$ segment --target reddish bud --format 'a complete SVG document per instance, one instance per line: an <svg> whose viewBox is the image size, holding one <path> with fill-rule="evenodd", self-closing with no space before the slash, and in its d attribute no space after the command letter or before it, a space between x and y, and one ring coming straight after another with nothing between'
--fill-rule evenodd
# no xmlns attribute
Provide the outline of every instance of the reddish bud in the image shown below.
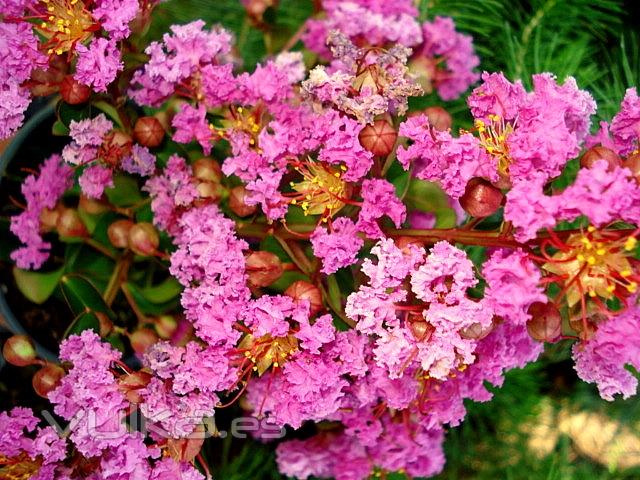
<svg viewBox="0 0 640 480"><path fill-rule="evenodd" d="M257 251L250 254L246 259L246 269L251 285L258 287L265 287L271 284L280 278L283 272L283 266L278 256L273 253L266 251Z"/></svg>
<svg viewBox="0 0 640 480"><path fill-rule="evenodd" d="M417 247L424 247L424 242L419 239L419 238L407 236L402 236L395 239L395 245L405 253L410 253L408 248L411 244Z"/></svg>
<svg viewBox="0 0 640 480"><path fill-rule="evenodd" d="M108 202L100 199L90 198L83 194L81 194L79 200L78 209L83 211L89 214L95 215L103 213L111 209Z"/></svg>
<svg viewBox="0 0 640 480"><path fill-rule="evenodd" d="M134 225L134 222L128 219L121 219L114 222L110 224L108 228L107 233L109 240L114 247L119 248L127 248L129 244L129 234L131 229Z"/></svg>
<svg viewBox="0 0 640 480"><path fill-rule="evenodd" d="M621 165L621 158L613 151L605 147L599 146L595 146L586 151L580 160L580 165L584 168L591 168L597 160L605 160L608 165L608 171L612 171L616 167Z"/></svg>
<svg viewBox="0 0 640 480"><path fill-rule="evenodd" d="M205 157L199 159L192 164L193 175L199 180L217 183L221 182L223 175L221 168L218 162L210 158Z"/></svg>
<svg viewBox="0 0 640 480"><path fill-rule="evenodd" d="M470 215L474 217L486 217L494 213L501 206L504 196L500 190L487 181L481 178L473 178L468 182L464 193L460 200L460 204L465 211Z"/></svg>
<svg viewBox="0 0 640 480"><path fill-rule="evenodd" d="M162 142L165 136L165 132L159 120L152 116L144 116L146 117L141 117L136 121L133 132L135 140L141 145L151 148L159 146Z"/></svg>
<svg viewBox="0 0 640 480"><path fill-rule="evenodd" d="M59 385L61 380L65 375L65 370L58 365L52 364L48 364L35 373L32 379L32 385L36 393L43 398L47 398L47 395Z"/></svg>
<svg viewBox="0 0 640 480"><path fill-rule="evenodd" d="M5 342L2 353L7 362L13 365L21 367L33 364L37 357L34 345L29 337L25 335L14 335Z"/></svg>
<svg viewBox="0 0 640 480"><path fill-rule="evenodd" d="M300 280L293 283L286 289L285 294L297 301L304 300L308 300L310 305L310 314L314 315L323 309L322 299L322 295L319 289L314 285L304 280Z"/></svg>
<svg viewBox="0 0 640 480"><path fill-rule="evenodd" d="M148 385L151 380L152 376L150 373L143 371L138 371L123 375L117 379L119 390L126 398L130 403L137 404L142 403L142 398L139 392Z"/></svg>
<svg viewBox="0 0 640 480"><path fill-rule="evenodd" d="M157 230L151 223L143 222L134 225L130 228L128 238L128 245L131 250L138 255L149 256L155 254L159 245L159 236Z"/></svg>
<svg viewBox="0 0 640 480"><path fill-rule="evenodd" d="M530 336L534 339L543 342L554 342L561 334L562 319L559 311L556 306L551 303L534 302L529 308L528 312L532 317L527 323L527 330Z"/></svg>
<svg viewBox="0 0 640 480"><path fill-rule="evenodd" d="M384 157L388 156L393 150L397 137L397 133L391 124L386 120L382 119L375 121L373 125L368 125L363 128L359 135L359 140L362 147L377 156Z"/></svg>
<svg viewBox="0 0 640 480"><path fill-rule="evenodd" d="M415 317L415 320L409 322L409 327L416 340L420 342L427 342L431 337L435 329L431 324L425 321L421 314L415 314L415 313L411 316Z"/></svg>
<svg viewBox="0 0 640 480"><path fill-rule="evenodd" d="M425 108L424 112L427 116L430 124L437 130L441 131L445 131L451 128L452 124L452 117L444 108L437 106Z"/></svg>
<svg viewBox="0 0 640 480"><path fill-rule="evenodd" d="M169 339L176 332L178 325L176 318L170 315L162 315L153 319L155 329L161 339Z"/></svg>
<svg viewBox="0 0 640 480"><path fill-rule="evenodd" d="M130 342L133 349L136 353L140 354L144 353L147 349L153 345L158 341L158 337L156 333L152 330L148 328L141 328L132 333L129 337Z"/></svg>
<svg viewBox="0 0 640 480"><path fill-rule="evenodd" d="M248 16L252 19L253 22L259 24L263 23L263 16L267 9L271 7L275 7L278 3L277 0L242 0L242 3L244 6Z"/></svg>
<svg viewBox="0 0 640 480"><path fill-rule="evenodd" d="M63 237L76 238L85 238L89 236L88 231L81 219L76 209L69 208L65 208L61 210L56 223L56 229L59 235Z"/></svg>
<svg viewBox="0 0 640 480"><path fill-rule="evenodd" d="M60 87L60 94L65 102L71 105L78 105L87 102L91 94L91 88L78 82L72 75L66 75L62 81Z"/></svg>
<svg viewBox="0 0 640 480"><path fill-rule="evenodd" d="M625 162L624 166L629 169L636 178L640 181L640 153L636 153L628 157Z"/></svg>
<svg viewBox="0 0 640 480"><path fill-rule="evenodd" d="M251 215L256 211L257 207L254 205L247 205L245 202L246 192L246 188L243 186L238 186L231 189L229 197L229 208L237 215L241 217L245 217Z"/></svg>

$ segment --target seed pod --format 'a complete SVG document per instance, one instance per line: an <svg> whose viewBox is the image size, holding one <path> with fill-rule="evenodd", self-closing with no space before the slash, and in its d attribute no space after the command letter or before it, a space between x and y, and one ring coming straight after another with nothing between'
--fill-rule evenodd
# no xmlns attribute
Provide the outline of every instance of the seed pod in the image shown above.
<svg viewBox="0 0 640 480"><path fill-rule="evenodd" d="M411 312L409 316L410 321L408 322L409 328L416 340L420 342L427 342L431 337L435 329L431 324L427 322L421 314L415 312Z"/></svg>
<svg viewBox="0 0 640 480"><path fill-rule="evenodd" d="M133 132L135 140L141 145L151 148L159 146L162 142L165 136L165 132L159 120L152 116L144 116L146 117L141 117L136 121Z"/></svg>
<svg viewBox="0 0 640 480"><path fill-rule="evenodd" d="M193 174L198 180L219 183L221 182L223 175L221 168L218 162L208 157L204 157L195 161L192 165Z"/></svg>
<svg viewBox="0 0 640 480"><path fill-rule="evenodd" d="M200 198L215 202L219 202L223 197L225 193L225 187L221 184L208 181L201 181L196 187Z"/></svg>
<svg viewBox="0 0 640 480"><path fill-rule="evenodd" d="M154 327L160 338L165 339L169 339L177 331L178 323L175 317L171 315L162 315L153 319Z"/></svg>
<svg viewBox="0 0 640 480"><path fill-rule="evenodd" d="M78 82L72 75L65 76L60 85L60 93L62 98L67 104L74 105L78 105L87 102L91 94L91 88Z"/></svg>
<svg viewBox="0 0 640 480"><path fill-rule="evenodd" d="M282 276L283 270L282 262L274 253L266 251L257 251L250 254L246 259L246 269L251 285L258 287L265 287L272 284Z"/></svg>
<svg viewBox="0 0 640 480"><path fill-rule="evenodd" d="M154 331L148 328L140 328L131 334L129 337L130 342L133 349L136 353L140 354L144 353L147 349L158 341L158 337Z"/></svg>
<svg viewBox="0 0 640 480"><path fill-rule="evenodd" d="M492 214L499 208L502 203L504 196L500 190L487 181L481 178L473 178L468 182L464 193L460 200L460 204L465 211L471 216L480 218L488 216Z"/></svg>
<svg viewBox="0 0 640 480"><path fill-rule="evenodd" d="M543 342L554 342L561 334L562 319L559 310L551 303L534 302L529 308L528 312L532 317L527 323L527 330L530 336L534 339Z"/></svg>
<svg viewBox="0 0 640 480"><path fill-rule="evenodd" d="M596 161L601 160L605 160L608 165L608 171L612 171L616 167L621 165L621 158L613 151L605 147L599 146L594 146L588 150L580 159L580 165L584 168L591 168Z"/></svg>
<svg viewBox="0 0 640 480"><path fill-rule="evenodd" d="M61 380L65 375L65 370L58 365L52 364L47 364L35 373L32 379L32 385L36 393L43 398L47 398L47 395L59 385Z"/></svg>
<svg viewBox="0 0 640 480"><path fill-rule="evenodd" d="M81 194L79 200L78 209L89 214L95 215L106 212L110 209L109 203L105 200L97 199L90 198L83 194Z"/></svg>
<svg viewBox="0 0 640 480"><path fill-rule="evenodd" d="M263 23L263 16L267 9L276 6L279 0L242 0L241 4L242 3L246 11L248 16L254 23L254 24L259 25Z"/></svg>
<svg viewBox="0 0 640 480"><path fill-rule="evenodd" d="M40 231L44 233L52 231L55 229L61 212L64 208L63 204L59 204L53 209L44 208L41 212L40 217Z"/></svg>
<svg viewBox="0 0 640 480"><path fill-rule="evenodd" d="M110 224L108 228L107 233L109 240L114 247L119 248L127 248L129 245L129 234L131 229L134 225L134 222L128 219L120 219Z"/></svg>
<svg viewBox="0 0 640 480"><path fill-rule="evenodd" d="M480 340L484 338L492 331L494 327L493 322L490 326L483 328L480 323L475 323L471 325L460 330L459 334L462 338Z"/></svg>
<svg viewBox="0 0 640 480"><path fill-rule="evenodd" d="M319 289L314 285L304 280L300 280L293 283L286 289L285 294L297 301L304 300L308 300L310 305L310 315L314 315L323 309L322 300L322 295Z"/></svg>
<svg viewBox="0 0 640 480"><path fill-rule="evenodd" d="M256 212L257 206L255 205L247 205L245 202L246 192L246 188L243 186L238 186L231 189L229 199L229 207L234 213L240 217L246 217Z"/></svg>
<svg viewBox="0 0 640 480"><path fill-rule="evenodd" d="M3 355L6 361L11 364L20 367L30 365L35 363L37 356L34 345L29 337L25 335L13 335L12 337L8 338L3 347Z"/></svg>
<svg viewBox="0 0 640 480"><path fill-rule="evenodd" d="M156 228L150 223L142 222L132 226L129 231L128 242L129 247L135 254L143 256L150 256L155 254L159 245L159 236Z"/></svg>
<svg viewBox="0 0 640 480"><path fill-rule="evenodd" d="M363 148L380 157L386 157L392 152L397 138L397 133L391 124L387 120L381 119L375 121L373 125L368 125L363 128L359 135L359 141Z"/></svg>
<svg viewBox="0 0 640 480"><path fill-rule="evenodd" d="M439 106L425 108L424 112L427 116L430 124L437 130L441 131L445 131L451 128L452 124L452 118L450 114L443 108Z"/></svg>
<svg viewBox="0 0 640 480"><path fill-rule="evenodd" d="M59 235L63 237L76 238L85 238L89 236L88 231L81 219L76 209L68 208L63 208L59 215L56 224L56 229Z"/></svg>

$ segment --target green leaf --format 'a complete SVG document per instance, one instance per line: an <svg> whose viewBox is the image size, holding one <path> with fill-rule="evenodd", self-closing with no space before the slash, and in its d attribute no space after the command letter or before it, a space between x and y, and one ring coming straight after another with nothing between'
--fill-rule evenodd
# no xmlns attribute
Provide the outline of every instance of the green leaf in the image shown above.
<svg viewBox="0 0 640 480"><path fill-rule="evenodd" d="M449 204L446 196L439 186L433 182L429 182L413 178L410 183L409 188L405 197L405 201L409 209L416 209L425 212L435 212L440 209L445 208L449 208Z"/></svg>
<svg viewBox="0 0 640 480"><path fill-rule="evenodd" d="M121 128L123 129L124 127L121 120L120 116L116 108L112 105L105 101L97 101L92 104L103 112Z"/></svg>
<svg viewBox="0 0 640 480"><path fill-rule="evenodd" d="M56 120L52 127L52 134L55 136L68 136L70 131L68 127L61 121L60 120Z"/></svg>
<svg viewBox="0 0 640 480"><path fill-rule="evenodd" d="M100 322L96 314L102 314L107 315L110 319L114 319L115 315L105 302L101 294L93 285L90 281L83 277L73 274L68 274L63 276L60 282L65 299L76 318L68 328L64 335L65 338L72 334L76 334L87 329L92 329L99 333Z"/></svg>
<svg viewBox="0 0 640 480"><path fill-rule="evenodd" d="M73 106L61 101L59 101L57 109L57 116L59 121L63 126L68 127L72 121L79 121L85 118L90 117L90 108L86 105Z"/></svg>
<svg viewBox="0 0 640 480"><path fill-rule="evenodd" d="M42 304L52 295L63 273L63 268L51 272L43 273L24 270L14 267L13 274L18 288L27 299L37 304Z"/></svg>
<svg viewBox="0 0 640 480"><path fill-rule="evenodd" d="M179 302L177 296L169 299L169 300L161 302L155 302L146 296L142 288L131 282L126 282L125 286L129 291L140 311L146 315L160 315L165 313L169 310L176 308Z"/></svg>
<svg viewBox="0 0 640 480"><path fill-rule="evenodd" d="M269 285L269 289L278 292L284 292L290 285L296 281L301 280L310 281L309 277L301 272L297 271L285 271L280 278L276 281Z"/></svg>
<svg viewBox="0 0 640 480"><path fill-rule="evenodd" d="M260 250L268 251L277 255L279 259L283 262L291 262L292 260L275 237L271 235L267 235L260 243Z"/></svg>
<svg viewBox="0 0 640 480"><path fill-rule="evenodd" d="M169 277L159 284L141 288L140 293L148 300L154 303L163 303L174 299L179 296L182 291L182 287L178 281L173 277Z"/></svg>
<svg viewBox="0 0 640 480"><path fill-rule="evenodd" d="M105 193L109 201L114 205L120 207L126 207L131 206L143 200L138 184L136 179L130 176L124 175L115 175L113 179L115 187L106 189Z"/></svg>

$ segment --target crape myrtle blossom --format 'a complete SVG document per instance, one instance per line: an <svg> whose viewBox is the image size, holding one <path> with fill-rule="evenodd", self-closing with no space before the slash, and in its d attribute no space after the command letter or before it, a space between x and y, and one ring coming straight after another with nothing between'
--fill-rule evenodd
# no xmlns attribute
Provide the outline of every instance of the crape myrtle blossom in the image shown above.
<svg viewBox="0 0 640 480"><path fill-rule="evenodd" d="M619 111L613 118L610 126L608 122L600 122L601 128L595 135L588 137L586 143L588 148L599 144L614 151L620 155L627 155L638 153L640 145L640 99L637 94L637 89L635 87L627 89Z"/></svg>
<svg viewBox="0 0 640 480"><path fill-rule="evenodd" d="M0 8L0 57L2 64L0 75L0 95L2 107L0 111L0 138L8 138L23 121L23 114L30 101L31 94L27 84L35 69L47 70L51 61L61 60L71 66L75 58L75 79L99 92L105 92L108 85L112 83L123 67L120 48L117 43L127 38L131 33L129 25L140 12L141 6L138 0L104 0L93 2L56 0L46 2L36 1L14 2L3 2ZM144 7L149 8L156 2L143 2Z"/></svg>
<svg viewBox="0 0 640 480"><path fill-rule="evenodd" d="M24 182L21 188L22 193L26 201L26 209L19 215L12 217L10 231L19 238L23 245L11 253L11 257L16 263L19 268L30 269L39 269L48 258L51 244L43 239L42 235L41 216L48 210L53 210L65 191L73 185L73 170L63 162L59 155L53 155L44 162L38 175L30 175Z"/></svg>
<svg viewBox="0 0 640 480"><path fill-rule="evenodd" d="M533 91L527 93L520 83L511 84L501 73L490 74L484 73L483 78L484 83L475 89L468 99L468 104L475 119L475 134L464 132L457 138L446 132L435 132L424 117L409 118L400 128L400 134L413 142L408 148L399 147L398 158L406 170L412 162L416 166L418 178L439 182L445 191L455 198L461 196L468 180L475 176L485 178L499 186L510 186L520 182L548 180L560 174L567 161L576 157L589 128L591 115L595 112L595 103L589 93L579 90L574 79L570 77L560 86L551 74L538 74L533 76Z"/></svg>
<svg viewBox="0 0 640 480"><path fill-rule="evenodd" d="M323 261L323 267L322 271L327 274L335 273L339 268L351 265L356 262L356 257L364 242L357 234L357 229L354 223L349 218L341 217L332 222L328 230L321 226L317 227L310 239L314 250L314 254Z"/></svg>

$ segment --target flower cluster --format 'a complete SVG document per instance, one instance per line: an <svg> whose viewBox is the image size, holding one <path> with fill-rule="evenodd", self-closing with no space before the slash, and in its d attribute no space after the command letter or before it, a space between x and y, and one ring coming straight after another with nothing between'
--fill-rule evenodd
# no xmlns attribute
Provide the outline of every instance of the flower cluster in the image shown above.
<svg viewBox="0 0 640 480"><path fill-rule="evenodd" d="M33 68L52 54L74 56L75 80L105 94L95 104L104 113L68 122L70 143L23 183L26 209L12 219L11 229L25 245L11 255L20 268L41 268L51 246L41 235L55 226L62 242L75 235L115 264L97 309L87 306L79 312L100 324L62 341L56 379L46 393L57 415L68 422L68 436L44 427L24 408L0 414L0 474L8 460L40 478L199 479L209 475L199 435L209 431L216 411L236 404L261 422L261 431L320 427L304 439L284 440L275 447L279 469L287 476L359 480L400 470L415 478L435 475L443 469L445 429L464 421L466 401L490 401L488 385L501 386L506 372L537 360L545 342L572 341L577 375L597 385L604 399L634 395L638 383L624 366L640 367L638 284L640 277L637 238L640 233L640 101L634 88L627 92L619 113L595 135L589 135L596 102L569 77L560 83L549 73L534 75L530 92L501 73L486 73L467 99L474 127L454 133L443 109L408 114L410 97L437 90L442 99L454 99L479 79L471 38L456 32L452 19L439 17L419 25L413 1L323 0L324 16L307 21L303 42L330 63L306 69L301 52L283 51L247 72L238 71L232 35L221 27L206 28L203 20L177 26L145 49L147 60L120 76L119 50L148 2L46 0L28 7L53 13L37 29L40 41L21 19L24 5L4 7L2 28L15 29L3 74L14 69L27 76L6 75L2 92L19 91ZM131 412L142 415L152 431L147 437L126 419ZM556 187L568 164L581 167L565 188ZM79 193L84 217L68 206ZM116 78L121 82L112 93L107 86ZM113 316L110 307L131 306Z"/></svg>

